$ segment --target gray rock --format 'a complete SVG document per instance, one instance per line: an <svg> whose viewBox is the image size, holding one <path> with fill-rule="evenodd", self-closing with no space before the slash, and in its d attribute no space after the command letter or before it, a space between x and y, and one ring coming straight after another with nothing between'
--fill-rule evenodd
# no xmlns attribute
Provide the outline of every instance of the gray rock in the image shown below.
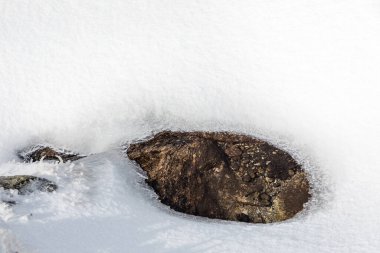
<svg viewBox="0 0 380 253"><path fill-rule="evenodd" d="M28 175L17 175L13 176L0 176L0 187L4 188L6 190L15 189L13 190L18 190L18 193L22 195L25 194L31 193L36 190L44 192L50 192L54 191L58 188L56 184L46 179Z"/></svg>

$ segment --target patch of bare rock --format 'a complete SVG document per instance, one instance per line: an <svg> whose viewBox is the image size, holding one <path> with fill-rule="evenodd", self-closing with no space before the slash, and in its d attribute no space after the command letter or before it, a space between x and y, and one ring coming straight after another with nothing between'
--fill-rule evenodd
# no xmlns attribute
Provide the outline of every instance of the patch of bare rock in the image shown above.
<svg viewBox="0 0 380 253"><path fill-rule="evenodd" d="M15 175L11 176L0 176L0 187L7 191L10 190L17 190L17 194L23 195L37 191L48 192L52 192L57 190L58 186L53 182L47 179L30 175ZM63 162L74 161L86 157L85 155L81 155L77 153L64 149L58 148L48 145L37 144L23 149L17 152L17 154L21 160L25 162L48 161L56 161ZM11 205L16 204L16 202L9 200L0 200L3 202L7 203Z"/></svg>
<svg viewBox="0 0 380 253"><path fill-rule="evenodd" d="M32 162L45 160L62 162L73 161L86 157L86 156L72 151L60 148L57 148L49 145L37 144L39 145L34 145L23 149L18 152L18 154L19 158L26 162Z"/></svg>
<svg viewBox="0 0 380 253"><path fill-rule="evenodd" d="M22 195L29 193L30 193L36 190L46 192L51 192L56 190L58 186L54 183L44 178L37 177L28 175L16 175L14 176L0 176L0 187L4 188L6 190L18 190L18 193Z"/></svg>
<svg viewBox="0 0 380 253"><path fill-rule="evenodd" d="M292 217L303 209L305 203L310 199L310 187L306 173L298 163L286 152L264 141L244 135L226 132L177 132L165 131L155 135L152 139L131 144L127 150L128 157L138 163L148 176L147 182L157 193L161 202L180 212L205 217L228 220L256 223L268 223L282 221Z"/></svg>

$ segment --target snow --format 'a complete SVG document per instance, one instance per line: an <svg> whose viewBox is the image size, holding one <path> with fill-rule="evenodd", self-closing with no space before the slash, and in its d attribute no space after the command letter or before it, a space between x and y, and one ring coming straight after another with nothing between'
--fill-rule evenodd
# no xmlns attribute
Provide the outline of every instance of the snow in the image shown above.
<svg viewBox="0 0 380 253"><path fill-rule="evenodd" d="M372 0L300 0L244 1L207 0L203 1L61 0L7 1L1 0L0 9L0 175L27 174L44 177L57 183L59 188L56 193L35 193L25 196L0 190L0 199L14 198L18 203L11 208L0 203L0 252L100 252L375 252L379 251L380 171L379 145L380 135L380 91L378 70L380 66L380 2ZM119 147L163 129L182 130L232 130L264 138L292 153L310 173L314 186L314 198L305 212L286 222L275 224L245 224L207 219L179 214L160 204L155 195L143 182L143 176L137 166L122 155ZM15 151L33 144L46 142L93 156L70 163L19 163Z"/></svg>

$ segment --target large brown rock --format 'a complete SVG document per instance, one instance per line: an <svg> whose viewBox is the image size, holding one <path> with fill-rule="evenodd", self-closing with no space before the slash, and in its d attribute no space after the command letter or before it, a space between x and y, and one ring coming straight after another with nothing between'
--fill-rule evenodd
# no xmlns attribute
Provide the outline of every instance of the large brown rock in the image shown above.
<svg viewBox="0 0 380 253"><path fill-rule="evenodd" d="M215 133L205 132L174 132L166 131L155 135L152 139L130 145L127 151L129 158L136 161L148 175L147 183L154 189L162 203L166 204L175 210L189 214L213 218L258 223L267 223L285 220L292 217L301 210L310 197L308 180L304 171L289 154L263 141L244 135L222 132Z"/></svg>

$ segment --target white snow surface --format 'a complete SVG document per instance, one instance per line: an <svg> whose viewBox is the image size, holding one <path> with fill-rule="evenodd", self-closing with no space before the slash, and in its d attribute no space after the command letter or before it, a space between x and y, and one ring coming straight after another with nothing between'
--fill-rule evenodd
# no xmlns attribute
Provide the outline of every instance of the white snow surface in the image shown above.
<svg viewBox="0 0 380 253"><path fill-rule="evenodd" d="M18 203L12 207L0 203L0 253L55 253L194 252L380 252L380 183L380 82L380 2L373 0L246 0L236 1L214 0L162 0L80 0L0 0L0 175L28 174L44 177L57 183L59 188L55 193L34 193L24 196L0 189L1 200L14 200ZM304 165L313 184L313 198L304 212L285 222L274 224L249 224L206 219L177 213L160 203L152 190L145 185L142 171L121 152L121 145L143 138L163 129L180 130L229 130L257 136L289 151ZM22 163L17 159L16 151L34 143L46 143L93 155L71 163Z"/></svg>

